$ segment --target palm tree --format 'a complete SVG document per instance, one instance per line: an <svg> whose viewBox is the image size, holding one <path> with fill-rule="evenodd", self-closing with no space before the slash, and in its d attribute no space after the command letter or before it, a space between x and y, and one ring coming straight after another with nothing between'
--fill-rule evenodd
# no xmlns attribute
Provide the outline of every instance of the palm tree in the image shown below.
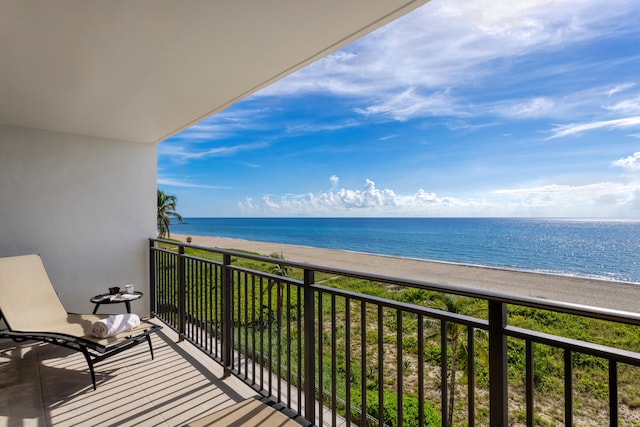
<svg viewBox="0 0 640 427"><path fill-rule="evenodd" d="M445 426L450 427L453 425L453 414L455 402L455 393L456 375L459 368L466 369L466 358L459 359L459 354L460 350L467 351L465 341L461 339L467 332L467 327L459 323L451 322L447 322L447 326L446 331L451 348L451 358L449 382L450 383L446 384L446 379L443 379L443 387L448 387L448 405L447 420L443 420ZM450 313L472 315L477 315L485 309L475 306L471 299L449 294L444 294L429 301L427 305ZM435 331L432 336L438 335L439 328L434 328ZM474 340L478 338L474 335ZM468 379L470 382L474 379Z"/></svg>
<svg viewBox="0 0 640 427"><path fill-rule="evenodd" d="M176 212L175 212L177 200L176 196L172 195L166 195L162 190L157 190L157 214L158 238L170 238L169 226L171 217L176 218L180 221L182 221L182 216Z"/></svg>
<svg viewBox="0 0 640 427"><path fill-rule="evenodd" d="M279 281L277 282L279 286L278 292L277 311L278 320L281 320L282 310L283 306L284 288L284 283ZM285 277L289 277L291 270L289 266L282 264L277 263L272 268L272 272L279 276ZM274 252L270 254L270 257L284 260L285 258L282 253ZM272 288L276 282L272 282L269 288L270 292Z"/></svg>

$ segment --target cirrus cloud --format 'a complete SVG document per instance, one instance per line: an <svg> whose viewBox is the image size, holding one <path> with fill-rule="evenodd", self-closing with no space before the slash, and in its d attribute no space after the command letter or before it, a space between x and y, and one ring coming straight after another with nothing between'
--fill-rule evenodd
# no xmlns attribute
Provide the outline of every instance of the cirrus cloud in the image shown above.
<svg viewBox="0 0 640 427"><path fill-rule="evenodd" d="M553 134L547 138L548 140L582 133L588 131L600 129L606 129L629 128L640 127L640 116L639 116L610 120L590 122L590 123L577 123L556 126L553 130Z"/></svg>
<svg viewBox="0 0 640 427"><path fill-rule="evenodd" d="M358 99L360 104L356 111L369 115L379 114L401 121L420 116L465 114L464 107L472 108L460 89L477 86L480 81L502 71L501 61L508 61L538 52L554 52L588 41L628 31L628 20L619 18L637 13L635 0L614 0L610 7L603 8L600 0L569 1L531 0L516 2L509 0L448 0L432 2L333 54L328 56L259 92L254 96L302 96L313 93L330 94ZM555 100L537 96L528 105L522 104L517 111L505 109L504 112L525 117L537 116L550 110ZM633 83L621 83L608 93L612 95L633 87ZM554 69L540 71L554 74L559 71Z"/></svg>

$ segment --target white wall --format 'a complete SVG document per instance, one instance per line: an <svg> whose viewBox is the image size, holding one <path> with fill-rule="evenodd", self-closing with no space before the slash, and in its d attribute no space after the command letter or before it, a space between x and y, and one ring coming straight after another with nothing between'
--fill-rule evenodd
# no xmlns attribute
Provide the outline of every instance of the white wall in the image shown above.
<svg viewBox="0 0 640 427"><path fill-rule="evenodd" d="M108 287L133 283L146 294L145 298L132 303L132 310L142 315L149 313L148 239L156 235L156 146L152 144L139 144L0 125L0 257L33 253L41 255L50 278L64 305L71 312L90 312L93 307L88 298L96 294L106 292ZM124 304L102 306L99 312L124 312Z"/></svg>

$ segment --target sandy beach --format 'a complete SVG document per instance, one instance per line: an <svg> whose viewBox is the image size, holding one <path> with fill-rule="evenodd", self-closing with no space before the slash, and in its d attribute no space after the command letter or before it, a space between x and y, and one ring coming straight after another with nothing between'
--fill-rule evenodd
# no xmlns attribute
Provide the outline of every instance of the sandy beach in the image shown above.
<svg viewBox="0 0 640 427"><path fill-rule="evenodd" d="M266 255L276 252L288 260L318 265L443 284L461 286L523 296L540 298L577 304L638 313L638 303L640 299L640 285L636 284L529 272L477 266L374 255L319 248L206 236L191 236L193 245L226 249L240 249ZM186 242L187 235L172 234L171 238Z"/></svg>

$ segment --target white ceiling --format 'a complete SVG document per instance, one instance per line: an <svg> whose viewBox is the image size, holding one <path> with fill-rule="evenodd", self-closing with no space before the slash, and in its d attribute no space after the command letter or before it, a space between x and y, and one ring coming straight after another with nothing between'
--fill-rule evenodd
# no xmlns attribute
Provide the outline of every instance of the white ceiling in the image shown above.
<svg viewBox="0 0 640 427"><path fill-rule="evenodd" d="M156 143L237 101L427 2L428 0L117 0L0 0L0 124L5 124L84 135L147 143Z"/></svg>

